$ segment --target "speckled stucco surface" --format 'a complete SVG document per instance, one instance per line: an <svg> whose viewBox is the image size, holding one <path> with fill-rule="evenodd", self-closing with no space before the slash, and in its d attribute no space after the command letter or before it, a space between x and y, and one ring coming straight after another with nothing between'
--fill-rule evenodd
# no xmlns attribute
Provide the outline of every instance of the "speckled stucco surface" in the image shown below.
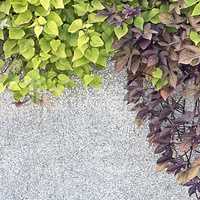
<svg viewBox="0 0 200 200"><path fill-rule="evenodd" d="M154 169L156 159L153 154L146 141L146 137L147 131L146 127L138 129L134 124L134 113L130 112L125 102L123 101L126 91L123 89L126 81L125 74L116 74L111 66L110 69L101 72L105 80L103 88L97 91L91 90L86 90L82 88L68 91L61 97L53 100L48 104L42 107L30 104L17 108L11 103L11 98L7 92L0 96L0 200L188 200L187 189L177 185L173 176L155 172Z"/></svg>

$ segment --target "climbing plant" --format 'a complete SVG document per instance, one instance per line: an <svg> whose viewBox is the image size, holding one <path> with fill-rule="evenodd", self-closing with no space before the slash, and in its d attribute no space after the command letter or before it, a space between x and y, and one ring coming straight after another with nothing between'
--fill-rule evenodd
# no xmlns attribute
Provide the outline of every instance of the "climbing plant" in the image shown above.
<svg viewBox="0 0 200 200"><path fill-rule="evenodd" d="M200 98L200 45L200 1L188 0L167 0L159 1L140 1L136 2L136 6L141 13L134 19L127 34L113 45L117 50L113 59L115 62L117 71L121 71L125 68L128 74L128 80L127 87L128 93L126 97L127 102L132 105L132 110L137 111L136 122L140 127L147 119L149 126L149 133L147 136L149 142L155 149L154 153L160 155L156 167L156 171L164 171L174 174L179 184L189 187L189 196L194 195L200 200Z"/></svg>
<svg viewBox="0 0 200 200"><path fill-rule="evenodd" d="M101 69L106 67L107 61L113 52L112 44L115 38L115 34L119 38L128 32L127 26L123 29L112 26L105 22L106 17L97 14L98 11L104 10L106 6L112 5L115 1L86 0L4 0L0 2L0 42L1 48L0 52L1 56L0 63L0 92L2 92L7 88L13 93L14 99L18 102L22 101L27 97L35 101L39 100L44 90L50 91L53 95L58 96L62 94L65 88L70 88L76 86L75 77L79 77L85 87L89 86L99 87L101 83L101 78L94 73L94 68ZM117 9L121 11L125 9L124 4L120 1L116 1Z"/></svg>
<svg viewBox="0 0 200 200"><path fill-rule="evenodd" d="M112 57L118 72L126 68L128 77L127 88L128 92L126 97L127 101L137 113L136 120L137 124L141 125L148 119L149 129L148 139L155 149L155 154L161 155L157 161L156 170L175 174L178 183L189 187L189 196L194 195L200 199L200 109L200 0L63 0L2 0L0 6L0 93L7 89L12 92L16 103L23 103L28 98L36 102L41 100L44 91L48 91L57 96L61 95L65 88L70 88L76 86L77 76L85 87L100 87L102 78L95 74L94 69L102 69L106 67L108 58Z"/></svg>

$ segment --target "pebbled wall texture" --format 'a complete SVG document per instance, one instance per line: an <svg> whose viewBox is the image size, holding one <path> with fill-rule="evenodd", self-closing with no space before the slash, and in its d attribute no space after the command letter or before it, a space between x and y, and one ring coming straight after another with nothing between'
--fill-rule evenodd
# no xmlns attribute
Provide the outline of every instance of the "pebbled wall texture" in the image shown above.
<svg viewBox="0 0 200 200"><path fill-rule="evenodd" d="M125 73L116 74L111 65L110 69L100 72L104 78L104 83L103 88L97 91L93 90L86 90L83 88L68 91L61 97L56 99L51 98L50 102L43 106L33 105L30 103L24 106L17 108L11 102L11 98L7 92L0 96L0 200L181 200L189 200L187 189L176 184L173 176L163 173L156 173L154 169L156 160L146 141L147 128L137 128L134 124L134 113L130 112L126 104L123 100L126 92L123 88L126 83Z"/></svg>

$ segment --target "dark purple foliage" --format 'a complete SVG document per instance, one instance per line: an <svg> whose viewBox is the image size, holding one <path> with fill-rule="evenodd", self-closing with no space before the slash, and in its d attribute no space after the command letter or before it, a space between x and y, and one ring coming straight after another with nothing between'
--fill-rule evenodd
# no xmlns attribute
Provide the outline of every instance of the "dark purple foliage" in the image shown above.
<svg viewBox="0 0 200 200"><path fill-rule="evenodd" d="M119 51L114 57L116 64L116 70L120 71L126 68L128 76L127 87L128 92L126 96L127 103L133 106L130 110L137 111L136 122L141 126L147 119L149 123L149 133L147 136L149 143L155 147L154 153L160 155L156 165L161 169L178 176L176 181L189 187L189 195L196 195L197 199L200 199L200 180L196 169L200 164L200 152L198 149L200 145L200 61L193 60L200 55L200 49L195 47L188 38L188 27L180 24L186 20L177 18L177 22L175 22L176 32L169 32L165 24L157 24L145 23L143 31L133 26L130 29L129 33L122 39L112 45ZM168 82L165 86L158 90L148 81L152 76L152 71L158 67L161 69ZM194 102L188 109L187 102L191 96L194 97ZM113 18L111 21L114 22Z"/></svg>
<svg viewBox="0 0 200 200"><path fill-rule="evenodd" d="M127 20L139 15L141 11L141 9L139 8L133 8L128 5L125 5L123 10L119 12L114 5L111 7L107 7L103 10L99 12L98 11L98 15L106 16L107 18L108 23L112 24L116 26L120 26Z"/></svg>

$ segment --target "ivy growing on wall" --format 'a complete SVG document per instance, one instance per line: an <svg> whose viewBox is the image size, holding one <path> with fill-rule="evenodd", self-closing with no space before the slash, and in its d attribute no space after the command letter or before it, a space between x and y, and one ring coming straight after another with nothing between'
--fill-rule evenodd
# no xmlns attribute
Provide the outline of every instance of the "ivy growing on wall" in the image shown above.
<svg viewBox="0 0 200 200"><path fill-rule="evenodd" d="M130 27L128 33L121 40L114 42L114 47L118 50L114 57L116 64L116 70L120 71L125 68L127 69L128 77L127 89L128 93L126 97L128 104L132 105L132 110L137 111L136 122L141 126L147 119L149 126L149 133L147 136L149 142L155 149L154 153L160 155L156 167L156 171L164 171L174 174L179 184L189 187L189 195L195 195L197 199L200 199L200 157L199 153L200 141L200 109L199 104L200 90L200 50L199 46L200 40L200 1L188 0L167 0L159 1L137 1L141 12Z"/></svg>
<svg viewBox="0 0 200 200"><path fill-rule="evenodd" d="M106 67L107 61L113 51L112 44L115 38L115 32L119 39L129 30L114 27L105 22L106 17L95 14L105 8L110 3L98 0L86 0L82 1L78 0L5 0L0 2L0 38L1 52L0 67L1 71L0 84L0 92L2 92L7 88L14 93L15 101L23 101L24 97L29 97L35 100L40 99L42 92L46 90L57 96L61 95L65 88L70 88L76 85L73 77L79 77L85 86L99 87L102 81L100 77L93 73L93 68L101 69ZM123 9L122 4L119 4L119 10Z"/></svg>
<svg viewBox="0 0 200 200"><path fill-rule="evenodd" d="M175 175L178 183L189 187L189 196L194 195L200 199L200 102L200 0L64 0L2 0L0 4L0 49L0 93L7 89L11 91L16 102L21 103L28 97L34 101L40 100L44 91L48 91L57 96L61 95L65 88L76 87L77 76L85 87L99 87L102 81L100 77L94 73L95 69L104 69L109 58L112 57L118 72L126 68L128 77L127 87L128 93L126 97L127 101L137 113L136 122L141 126L147 119L149 123L149 133L147 137L149 141L155 148L155 154L160 155L156 167L157 171L166 171ZM188 100L192 102L188 107Z"/></svg>

